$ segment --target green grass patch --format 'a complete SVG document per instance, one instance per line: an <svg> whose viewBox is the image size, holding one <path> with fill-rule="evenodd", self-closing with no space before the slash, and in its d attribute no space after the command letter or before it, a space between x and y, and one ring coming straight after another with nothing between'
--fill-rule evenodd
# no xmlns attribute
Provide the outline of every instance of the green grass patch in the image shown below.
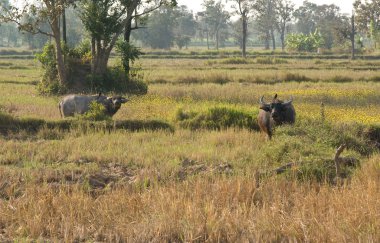
<svg viewBox="0 0 380 243"><path fill-rule="evenodd" d="M214 107L204 111L200 112L196 112L192 111L186 112L181 109L178 110L176 116L176 120L182 128L185 128L193 130L203 129L216 130L226 129L231 127L238 128L243 128L253 130L259 130L256 120L251 114L235 109L223 107Z"/></svg>

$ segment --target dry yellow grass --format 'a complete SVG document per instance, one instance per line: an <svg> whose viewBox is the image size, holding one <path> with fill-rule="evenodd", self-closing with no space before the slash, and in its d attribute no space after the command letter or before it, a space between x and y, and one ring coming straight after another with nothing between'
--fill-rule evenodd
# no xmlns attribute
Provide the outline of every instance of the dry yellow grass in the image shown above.
<svg viewBox="0 0 380 243"><path fill-rule="evenodd" d="M380 123L380 84L355 81L347 83L307 82L282 82L271 85L239 83L239 79L252 80L257 78L268 79L281 77L289 71L325 81L338 75L348 76L354 79L377 75L376 71L364 70L368 66L377 66L378 60L370 63L362 61L349 62L335 61L291 61L277 66L256 64L240 65L213 64L207 67L204 60L144 60L142 64L148 79L165 79L172 83L150 84L148 96L132 98L115 116L115 120L139 119L144 120L159 119L174 123L173 118L179 108L195 111L204 111L213 107L227 107L256 114L259 99L263 94L268 100L277 92L283 100L293 95L299 123L294 127L279 127L272 141L267 141L262 134L248 130L232 129L217 131L192 131L176 128L175 132L159 131L118 131L110 133L103 131L85 133L79 130L65 132L45 128L35 134L27 131L0 137L0 241L77 241L178 242L187 241L207 242L290 241L321 242L380 242L380 155L366 153L361 147L372 146L375 141L359 140L355 125L346 127L354 132L342 131L342 138L327 137L339 133L316 122L321 119L320 102L325 104L325 119L332 123L354 123L375 125ZM38 79L38 71L27 61L15 61L15 65L30 67L13 71L0 68L0 109L22 118L31 117L53 120L60 120L57 105L59 97L38 97L32 82ZM361 160L361 166L349 175L342 187L328 183L296 179L303 162L316 169L321 162L331 161L336 146L346 135L351 143L346 153ZM259 186L254 176L288 162L296 162L300 164L284 176L262 177ZM209 79L221 74L235 81L224 85L212 84L177 84L181 78ZM200 171L191 172L183 179L180 175L185 159L193 161ZM209 169L226 164L232 167L232 173L216 172ZM110 181L99 187L93 186L104 177ZM358 67L364 67L363 71L353 71ZM332 65L335 70L325 70Z"/></svg>
<svg viewBox="0 0 380 243"><path fill-rule="evenodd" d="M353 241L376 242L380 240L380 180L380 157L375 157L365 164L353 179L352 183L342 187L315 184L307 185L279 179L263 181L259 188L255 183L254 178L234 177L230 178L216 177L197 178L179 183L170 183L141 190L130 187L108 190L94 197L78 187L54 187L48 184L43 184L38 186L27 184L21 197L0 201L0 223L4 239L43 239L70 241L131 241L135 242L160 241L285 241L341 242ZM3 175L8 172L2 170Z"/></svg>

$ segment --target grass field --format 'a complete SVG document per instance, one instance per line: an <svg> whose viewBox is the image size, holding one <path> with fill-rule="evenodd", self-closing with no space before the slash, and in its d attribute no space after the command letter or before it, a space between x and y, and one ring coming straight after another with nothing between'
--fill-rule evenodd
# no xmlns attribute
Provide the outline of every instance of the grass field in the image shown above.
<svg viewBox="0 0 380 243"><path fill-rule="evenodd" d="M45 97L37 95L36 86L41 72L34 60L0 58L0 234L0 241L126 241L130 242L165 241L175 242L184 241L230 241L234 242L255 241L291 241L336 242L351 241L380 242L380 158L378 154L380 141L380 76L378 60L337 60L258 57L243 61L239 58L187 59L140 59L138 63L149 86L149 94L131 98L112 119L117 123L134 123L124 129L107 129L105 125L82 124L63 129L57 105L60 97ZM258 131L255 122L258 111L258 100L263 94L269 101L276 92L283 100L293 96L297 117L296 125L277 127L271 141ZM343 179L337 181L333 154L342 143L348 144L342 155L359 161L355 166L344 168ZM241 127L228 126L217 121L236 111L249 119ZM281 175L276 175L272 170L291 162L294 166ZM196 119L188 121L181 119L188 114L195 114Z"/></svg>

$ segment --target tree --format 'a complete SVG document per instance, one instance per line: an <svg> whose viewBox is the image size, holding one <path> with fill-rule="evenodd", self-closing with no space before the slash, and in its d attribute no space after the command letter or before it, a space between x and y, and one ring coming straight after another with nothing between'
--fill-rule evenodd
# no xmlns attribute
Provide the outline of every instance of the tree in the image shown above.
<svg viewBox="0 0 380 243"><path fill-rule="evenodd" d="M340 12L339 7L333 4L327 5L319 5L305 1L304 1L303 5L296 10L294 16L297 21L296 25L298 30L299 31L305 34L313 33L318 28L324 39L324 46L330 50L336 42L336 30L342 22L344 17Z"/></svg>
<svg viewBox="0 0 380 243"><path fill-rule="evenodd" d="M257 22L259 32L261 32L265 41L265 49L269 49L270 43L272 40L272 44L273 50L276 49L274 32L276 28L276 21L277 17L276 8L276 1L274 0L257 0L255 7L257 13L256 18L256 24Z"/></svg>
<svg viewBox="0 0 380 243"><path fill-rule="evenodd" d="M289 0L277 0L276 8L277 16L277 28L280 33L280 36L282 48L283 51L285 48L285 35L287 24L291 19L294 12L294 3L293 3Z"/></svg>
<svg viewBox="0 0 380 243"><path fill-rule="evenodd" d="M175 37L174 34L174 24L176 19L176 15L175 10L169 7L163 7L151 14L148 19L147 28L141 31L143 35L141 39L143 43L155 49L170 49L174 42Z"/></svg>
<svg viewBox="0 0 380 243"><path fill-rule="evenodd" d="M132 31L139 29L138 22L139 24L139 19L145 16L158 9L162 6L168 6L173 7L177 5L177 0L126 0L128 1L123 0L122 5L128 8L126 19L124 26L125 26L124 31L124 41L130 44L130 39ZM125 71L128 75L130 70L130 66L129 61L125 60L124 67ZM136 50L136 48L129 44L131 48L130 48L134 53ZM134 21L134 26L131 25Z"/></svg>
<svg viewBox="0 0 380 243"><path fill-rule="evenodd" d="M324 40L317 28L317 30L313 33L311 33L307 35L302 33L296 34L291 34L287 36L286 41L286 45L289 50L298 51L315 52L319 47L323 45Z"/></svg>
<svg viewBox="0 0 380 243"><path fill-rule="evenodd" d="M355 17L356 22L358 31L365 33L371 38L375 46L377 41L379 41L380 33L380 0L370 0L363 3L359 0L354 1L354 9L356 14Z"/></svg>
<svg viewBox="0 0 380 243"><path fill-rule="evenodd" d="M177 1L173 0L96 0L83 0L81 4L81 18L85 27L89 32L91 36L92 64L92 73L96 75L103 75L106 73L108 61L112 50L115 46L116 42L120 36L120 35L124 33L124 41L129 43L131 31L138 28L137 23L138 23L137 19L153 11L166 4L175 5ZM129 74L129 62L125 61L124 64L124 68L127 75ZM133 19L135 22L136 26L132 27ZM131 50L134 48L128 48Z"/></svg>
<svg viewBox="0 0 380 243"><path fill-rule="evenodd" d="M245 59L246 55L246 49L248 33L248 22L251 17L252 17L256 0L229 0L236 3L232 6L235 11L235 15L236 14L240 16L241 30L241 43L242 55Z"/></svg>
<svg viewBox="0 0 380 243"><path fill-rule="evenodd" d="M196 31L196 23L192 13L190 12L186 6L180 6L180 7L176 9L176 15L175 21L176 23L174 27L174 40L178 47L181 49L189 44L191 40L191 37L195 35Z"/></svg>
<svg viewBox="0 0 380 243"><path fill-rule="evenodd" d="M210 34L214 36L216 48L217 50L219 49L221 37L222 29L227 29L230 16L228 12L224 10L224 5L219 1L220 2L216 2L213 0L205 0L203 4L203 5L205 9L204 14L205 22L207 25L210 32Z"/></svg>
<svg viewBox="0 0 380 243"><path fill-rule="evenodd" d="M53 38L55 42L57 67L58 73L58 78L61 85L65 85L67 81L66 69L64 63L63 53L61 45L61 36L59 24L59 20L61 16L63 8L69 4L67 0L39 0L32 3L27 3L22 7L13 6L8 4L0 4L0 21L16 23L20 30L35 34L43 34ZM41 28L41 23L45 22L49 23L50 29L47 31Z"/></svg>
<svg viewBox="0 0 380 243"><path fill-rule="evenodd" d="M153 48L168 49L172 47L175 42L180 49L187 45L190 41L192 36L194 36L196 31L196 23L193 17L192 13L189 12L186 6L174 7L169 7L165 6L150 14L148 17L146 28L142 29L137 36L144 44L148 45Z"/></svg>

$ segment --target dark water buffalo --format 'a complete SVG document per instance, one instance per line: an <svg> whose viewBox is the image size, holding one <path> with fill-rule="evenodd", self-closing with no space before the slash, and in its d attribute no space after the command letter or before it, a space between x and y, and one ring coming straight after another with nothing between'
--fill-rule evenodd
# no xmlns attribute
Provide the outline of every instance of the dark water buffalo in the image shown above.
<svg viewBox="0 0 380 243"><path fill-rule="evenodd" d="M292 105L293 98L287 101L282 101L278 99L276 94L273 99L271 103L265 103L263 95L260 99L260 108L258 118L258 123L260 127L261 131L262 131L268 135L270 140L273 134L273 129L274 125L289 124L293 124L295 121L296 113L293 104Z"/></svg>
<svg viewBox="0 0 380 243"><path fill-rule="evenodd" d="M108 97L100 94L98 95L94 95L90 96L86 95L67 95L60 101L59 105L59 109L62 117L74 116L76 114L83 114L89 111L90 105L93 101L97 102L101 104L105 107L107 115L112 116L121 108L121 104L125 103L129 100L123 97L119 96Z"/></svg>

